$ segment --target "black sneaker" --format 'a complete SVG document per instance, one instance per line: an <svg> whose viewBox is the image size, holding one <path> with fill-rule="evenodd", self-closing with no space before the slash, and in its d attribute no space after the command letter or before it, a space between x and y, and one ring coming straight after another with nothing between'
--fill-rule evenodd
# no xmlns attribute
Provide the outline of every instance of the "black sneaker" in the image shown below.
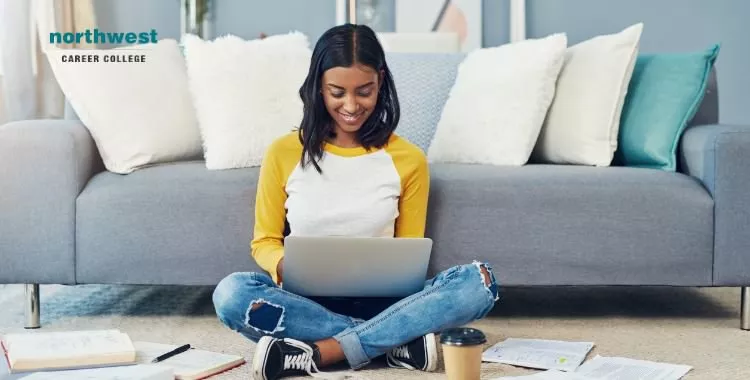
<svg viewBox="0 0 750 380"><path fill-rule="evenodd" d="M437 345L435 335L431 333L414 340L406 344L395 348L386 354L389 367L397 368L406 368L412 370L420 370L428 372L432 372L436 370L438 361Z"/></svg>
<svg viewBox="0 0 750 380"><path fill-rule="evenodd" d="M267 336L261 338L257 344L252 365L252 375L254 380L272 380L288 376L310 375L317 377L319 371L317 366L320 362L320 354L317 347L294 339L279 339Z"/></svg>

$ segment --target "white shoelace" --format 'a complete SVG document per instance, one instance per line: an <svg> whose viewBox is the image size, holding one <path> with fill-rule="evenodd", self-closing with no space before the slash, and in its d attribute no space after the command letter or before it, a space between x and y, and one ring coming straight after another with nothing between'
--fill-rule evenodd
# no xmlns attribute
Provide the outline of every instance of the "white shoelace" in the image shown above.
<svg viewBox="0 0 750 380"><path fill-rule="evenodd" d="M306 344L300 341L288 338L285 338L284 342L303 351L303 353L295 355L286 355L284 361L284 369L301 370L306 371L311 376L315 378L334 380L342 380L349 377L351 375L335 373L326 373L319 370L313 359L313 350Z"/></svg>
<svg viewBox="0 0 750 380"><path fill-rule="evenodd" d="M400 360L400 358L411 359L407 346L403 345L398 347L387 353L387 361L389 366L393 368L406 368L412 370L416 370L416 368L411 365Z"/></svg>

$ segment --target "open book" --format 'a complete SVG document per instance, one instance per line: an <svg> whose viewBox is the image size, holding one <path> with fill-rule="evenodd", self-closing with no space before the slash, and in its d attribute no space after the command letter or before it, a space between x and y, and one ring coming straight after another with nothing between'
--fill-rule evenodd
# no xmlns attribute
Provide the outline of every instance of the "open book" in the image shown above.
<svg viewBox="0 0 750 380"><path fill-rule="evenodd" d="M191 349L182 353L178 354L158 363L158 365L167 366L174 370L175 378L181 380L192 380L203 379L239 366L245 363L245 359L241 356L225 354L195 349ZM134 342L137 352L137 362L143 364L148 364L155 358L178 347L179 346L146 342Z"/></svg>
<svg viewBox="0 0 750 380"><path fill-rule="evenodd" d="M89 331L55 332L39 332L17 333L4 335L0 341L10 373L112 366L134 364L136 357L135 349L129 337L118 330L95 330Z"/></svg>

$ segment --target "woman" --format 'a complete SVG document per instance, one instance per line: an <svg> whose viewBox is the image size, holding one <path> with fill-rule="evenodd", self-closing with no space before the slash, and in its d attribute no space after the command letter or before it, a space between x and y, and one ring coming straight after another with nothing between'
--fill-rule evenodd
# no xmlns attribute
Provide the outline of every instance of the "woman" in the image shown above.
<svg viewBox="0 0 750 380"><path fill-rule="evenodd" d="M252 369L255 379L271 379L303 373L320 376L317 369L345 360L355 370L384 354L391 366L434 372L438 359L434 333L482 318L490 311L497 299L497 286L489 265L477 262L448 269L427 282L421 292L400 300L363 299L358 301L304 298L285 291L278 286L283 280L283 240L287 225L289 234L310 236L335 235L393 237L424 237L429 187L429 173L426 157L419 148L393 133L399 120L399 106L395 86L381 46L371 28L359 25L342 25L328 30L315 45L308 75L300 90L305 112L299 130L278 139L269 147L261 167L256 199L254 236L251 245L253 258L269 275L258 273L235 273L222 280L214 292L213 299L219 319L229 327L257 343Z"/></svg>

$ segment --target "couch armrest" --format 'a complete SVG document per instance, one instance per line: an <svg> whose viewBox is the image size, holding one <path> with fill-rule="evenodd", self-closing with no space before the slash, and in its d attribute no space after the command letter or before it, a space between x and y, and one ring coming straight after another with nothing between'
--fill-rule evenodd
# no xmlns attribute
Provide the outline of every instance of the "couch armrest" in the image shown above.
<svg viewBox="0 0 750 380"><path fill-rule="evenodd" d="M0 125L0 264L0 283L49 283L70 284L75 283L75 212L76 198L93 174L104 169L96 147L86 128L78 121L48 120L30 120Z"/></svg>
<svg viewBox="0 0 750 380"><path fill-rule="evenodd" d="M713 281L716 286L750 286L750 126L710 125L702 125L688 128L681 139L680 156L681 171L700 180L714 198L714 260Z"/></svg>

